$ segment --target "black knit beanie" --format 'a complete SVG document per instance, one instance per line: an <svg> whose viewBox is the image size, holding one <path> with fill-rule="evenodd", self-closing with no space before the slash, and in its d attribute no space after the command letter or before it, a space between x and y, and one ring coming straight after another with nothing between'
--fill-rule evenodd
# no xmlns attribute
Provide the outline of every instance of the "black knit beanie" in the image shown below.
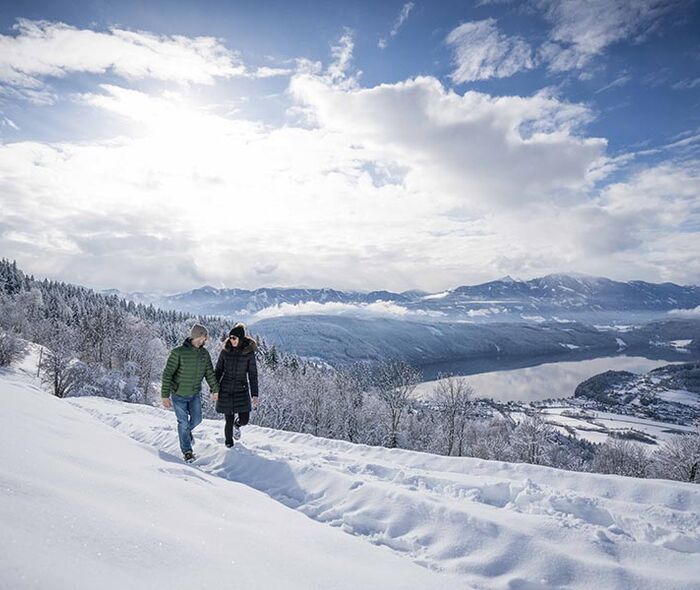
<svg viewBox="0 0 700 590"><path fill-rule="evenodd" d="M230 338L231 336L235 336L240 340L242 340L245 336L245 329L244 327L240 325L236 325L235 327L230 330L229 334Z"/></svg>

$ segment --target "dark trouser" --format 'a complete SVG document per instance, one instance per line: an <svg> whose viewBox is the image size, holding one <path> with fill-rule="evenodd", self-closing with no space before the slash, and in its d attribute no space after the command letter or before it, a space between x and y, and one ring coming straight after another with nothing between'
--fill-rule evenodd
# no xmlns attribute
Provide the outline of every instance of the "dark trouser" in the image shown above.
<svg viewBox="0 0 700 590"><path fill-rule="evenodd" d="M248 424L250 415L250 412L238 412L238 420L235 413L225 414L225 422L224 433L226 442L233 442L232 434L234 423L235 422L239 427Z"/></svg>

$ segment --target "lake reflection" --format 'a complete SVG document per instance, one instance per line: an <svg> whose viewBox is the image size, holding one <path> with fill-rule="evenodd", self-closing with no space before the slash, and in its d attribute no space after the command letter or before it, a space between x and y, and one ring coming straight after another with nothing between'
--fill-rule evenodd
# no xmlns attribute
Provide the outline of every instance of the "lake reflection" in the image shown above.
<svg viewBox="0 0 700 590"><path fill-rule="evenodd" d="M623 370L635 373L645 373L657 367L675 363L671 361L632 356L611 356L585 360L554 362L531 367L469 375L465 377L474 389L477 397L491 398L501 401L521 401L528 402L553 398L572 397L577 384L592 376L610 370ZM416 390L416 396L423 397L430 393L437 381L427 381L420 384Z"/></svg>

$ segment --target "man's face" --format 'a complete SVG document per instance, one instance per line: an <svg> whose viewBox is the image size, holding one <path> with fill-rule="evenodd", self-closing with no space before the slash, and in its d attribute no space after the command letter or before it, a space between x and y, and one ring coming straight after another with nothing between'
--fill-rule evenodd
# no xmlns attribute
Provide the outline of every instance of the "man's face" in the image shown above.
<svg viewBox="0 0 700 590"><path fill-rule="evenodd" d="M208 337L209 336L206 335L195 338L192 339L192 343L194 347L198 348L202 346L206 343Z"/></svg>

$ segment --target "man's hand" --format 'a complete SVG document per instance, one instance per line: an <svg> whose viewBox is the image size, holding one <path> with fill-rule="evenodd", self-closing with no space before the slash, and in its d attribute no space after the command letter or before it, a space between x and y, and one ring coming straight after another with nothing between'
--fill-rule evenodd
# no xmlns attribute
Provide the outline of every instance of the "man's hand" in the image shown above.
<svg viewBox="0 0 700 590"><path fill-rule="evenodd" d="M218 392L212 392L212 398L214 402L218 401L218 396L219 396Z"/></svg>
<svg viewBox="0 0 700 590"><path fill-rule="evenodd" d="M258 397L256 396L252 396L252 405L254 409L257 409L258 403Z"/></svg>
<svg viewBox="0 0 700 590"><path fill-rule="evenodd" d="M173 406L172 405L170 398L162 398L162 404L164 408L169 409Z"/></svg>

